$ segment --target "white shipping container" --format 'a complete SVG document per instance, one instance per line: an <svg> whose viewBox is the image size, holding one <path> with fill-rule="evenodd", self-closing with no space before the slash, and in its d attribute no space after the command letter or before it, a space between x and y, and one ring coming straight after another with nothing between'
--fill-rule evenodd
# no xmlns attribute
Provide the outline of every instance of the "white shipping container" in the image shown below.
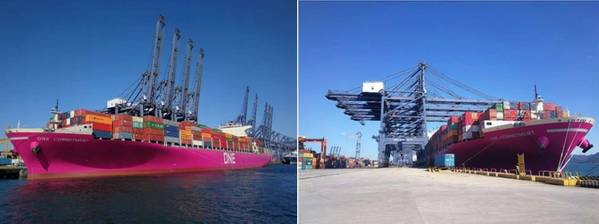
<svg viewBox="0 0 599 224"><path fill-rule="evenodd" d="M69 126L71 125L71 118L67 118L69 119L66 119L66 125Z"/></svg>
<svg viewBox="0 0 599 224"><path fill-rule="evenodd" d="M178 122L177 121L169 120L165 119L164 122L164 124L167 124L173 126L178 126Z"/></svg>
<svg viewBox="0 0 599 224"><path fill-rule="evenodd" d="M378 93L384 89L384 83L382 82L364 82L362 88L362 92L365 93Z"/></svg>
<svg viewBox="0 0 599 224"><path fill-rule="evenodd" d="M133 116L132 119L134 122L143 122L143 117L141 117Z"/></svg>
<svg viewBox="0 0 599 224"><path fill-rule="evenodd" d="M502 112L497 112L496 115L496 119L501 120L505 119L504 118L503 114L504 116L504 113Z"/></svg>
<svg viewBox="0 0 599 224"><path fill-rule="evenodd" d="M194 146L198 146L203 147L203 142L199 140L192 140L192 145Z"/></svg>
<svg viewBox="0 0 599 224"><path fill-rule="evenodd" d="M491 120L486 120L482 121L483 126L482 127L483 133L485 129L491 128L504 125L512 125L516 123L523 123L519 121L509 121Z"/></svg>
<svg viewBox="0 0 599 224"><path fill-rule="evenodd" d="M70 114L69 118L71 118L75 117L75 111L74 110L70 111L70 112L69 116Z"/></svg>
<svg viewBox="0 0 599 224"><path fill-rule="evenodd" d="M509 101L503 101L504 110L507 109L511 109L510 106L511 108L510 104L511 105Z"/></svg>

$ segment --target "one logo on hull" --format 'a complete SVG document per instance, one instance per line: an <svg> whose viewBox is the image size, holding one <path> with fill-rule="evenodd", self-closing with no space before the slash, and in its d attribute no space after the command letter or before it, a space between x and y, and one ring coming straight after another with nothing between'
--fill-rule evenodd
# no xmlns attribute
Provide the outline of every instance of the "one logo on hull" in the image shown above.
<svg viewBox="0 0 599 224"><path fill-rule="evenodd" d="M223 152L224 160L224 164L233 164L237 163L235 161L235 153L231 152Z"/></svg>

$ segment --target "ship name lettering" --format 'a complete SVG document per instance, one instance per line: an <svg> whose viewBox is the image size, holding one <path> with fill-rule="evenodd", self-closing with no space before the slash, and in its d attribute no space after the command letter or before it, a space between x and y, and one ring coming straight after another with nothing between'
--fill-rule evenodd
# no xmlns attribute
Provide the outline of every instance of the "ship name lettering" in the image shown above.
<svg viewBox="0 0 599 224"><path fill-rule="evenodd" d="M224 164L234 164L236 163L235 158L235 153L231 152L223 152L224 160Z"/></svg>
<svg viewBox="0 0 599 224"><path fill-rule="evenodd" d="M47 137L37 137L37 139L36 137L37 141L49 141L49 138Z"/></svg>

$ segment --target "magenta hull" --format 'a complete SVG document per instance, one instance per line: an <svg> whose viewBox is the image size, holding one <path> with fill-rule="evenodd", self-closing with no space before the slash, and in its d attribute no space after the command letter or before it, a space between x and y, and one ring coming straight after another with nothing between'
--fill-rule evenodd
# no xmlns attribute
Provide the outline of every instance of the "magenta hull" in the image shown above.
<svg viewBox="0 0 599 224"><path fill-rule="evenodd" d="M208 170L243 169L263 167L268 164L272 157L268 154L262 154L184 147L168 146L152 143L115 140L100 140L94 139L89 135L53 133L40 133L14 132L7 134L15 147L16 152L22 157L27 167L29 178L49 178L95 176L126 175L153 173L190 172ZM32 148L39 143L40 152L34 153Z"/></svg>
<svg viewBox="0 0 599 224"><path fill-rule="evenodd" d="M526 170L530 170L535 174L543 170L554 171L559 170L565 166L575 148L585 140L585 136L593 126L592 122L576 122L558 121L540 124L528 124L524 126L492 131L485 133L483 138L474 140L457 143L449 146L439 153L451 153L455 154L455 165L458 167L481 168L490 168L511 170L516 168L518 153L524 153Z"/></svg>

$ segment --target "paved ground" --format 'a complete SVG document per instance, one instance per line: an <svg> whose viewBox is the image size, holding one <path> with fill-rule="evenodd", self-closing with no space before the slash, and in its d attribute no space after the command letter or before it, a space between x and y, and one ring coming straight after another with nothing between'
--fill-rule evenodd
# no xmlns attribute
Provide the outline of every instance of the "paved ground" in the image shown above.
<svg viewBox="0 0 599 224"><path fill-rule="evenodd" d="M599 223L599 189L594 189L575 187L564 187L526 181L449 172L435 173L427 172L421 169L405 168L387 168L383 169L347 169L299 171L299 223L306 223L514 223Z"/></svg>

